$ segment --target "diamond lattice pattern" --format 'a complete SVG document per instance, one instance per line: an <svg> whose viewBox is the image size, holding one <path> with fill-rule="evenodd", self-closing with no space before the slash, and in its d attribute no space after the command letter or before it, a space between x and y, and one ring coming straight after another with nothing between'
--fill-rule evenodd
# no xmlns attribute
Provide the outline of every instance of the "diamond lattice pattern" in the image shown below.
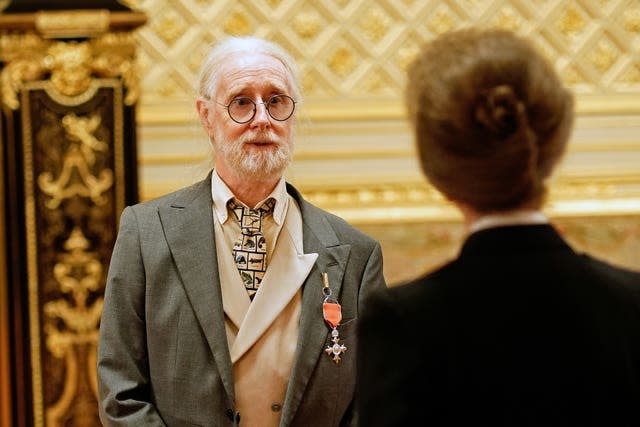
<svg viewBox="0 0 640 427"><path fill-rule="evenodd" d="M230 35L258 35L278 42L293 54L301 67L303 89L308 100L340 99L373 100L398 99L403 90L404 71L422 43L445 31L472 25L508 28L530 37L556 64L566 82L579 93L592 94L640 93L640 2L636 0L447 0L216 0L129 0L129 5L146 13L150 22L137 33L143 89L142 105L192 99L198 65L211 43Z"/></svg>

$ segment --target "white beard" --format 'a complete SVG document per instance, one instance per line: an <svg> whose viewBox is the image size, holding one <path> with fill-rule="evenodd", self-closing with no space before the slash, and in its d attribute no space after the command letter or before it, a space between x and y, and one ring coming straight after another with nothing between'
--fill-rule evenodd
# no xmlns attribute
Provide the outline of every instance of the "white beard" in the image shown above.
<svg viewBox="0 0 640 427"><path fill-rule="evenodd" d="M216 125L214 143L217 156L221 156L225 162L237 175L262 180L282 175L292 158L292 150L293 146L292 142L293 136L293 131L287 140L283 140L279 138L270 131L264 132L246 133L234 141L230 141L225 139L219 127ZM262 141L267 141L276 144L275 150L259 150L247 152L244 148L246 143L257 140Z"/></svg>

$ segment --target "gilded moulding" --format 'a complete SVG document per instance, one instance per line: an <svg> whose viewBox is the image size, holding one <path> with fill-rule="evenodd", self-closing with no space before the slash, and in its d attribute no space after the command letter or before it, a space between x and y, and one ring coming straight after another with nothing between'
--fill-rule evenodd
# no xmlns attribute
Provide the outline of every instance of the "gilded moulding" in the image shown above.
<svg viewBox="0 0 640 427"><path fill-rule="evenodd" d="M84 37L93 36L105 33L109 30L110 24L110 11L105 9L99 10L75 10L53 11L40 11L35 14L35 24L36 30L46 38L61 37Z"/></svg>
<svg viewBox="0 0 640 427"><path fill-rule="evenodd" d="M344 179L340 182L325 182L321 184L299 180L292 180L308 201L332 212L355 224L364 225L442 221L457 221L462 219L456 208L442 197L435 189L418 177L414 180L392 183L363 183L358 185L346 183ZM640 189L637 184L640 180L640 175L603 178L585 177L580 178L560 177L550 184L550 194L543 210L552 217L635 215L640 214ZM176 189L175 183L163 182L145 185L142 194L142 200L153 199Z"/></svg>
<svg viewBox="0 0 640 427"><path fill-rule="evenodd" d="M351 187L326 185L320 186L307 183L296 183L308 200L337 214L354 223L361 224L378 224L458 220L462 218L452 204L448 202L432 187L423 181L410 182L382 185L371 184ZM560 177L550 184L550 194L543 210L552 217L582 216L636 215L640 212L640 190L637 185L640 180L640 176L604 178L599 179Z"/></svg>
<svg viewBox="0 0 640 427"><path fill-rule="evenodd" d="M301 122L311 122L315 123L360 121L375 122L382 120L402 120L406 118L406 110L404 104L399 98L395 100L355 100L351 101L343 100L339 102L320 100L310 97L305 99L298 113ZM190 125L197 121L193 100L178 99L152 103L141 103L137 111L138 123L144 126L159 125ZM636 115L640 113L640 94L630 93L626 94L597 95L576 94L576 116Z"/></svg>
<svg viewBox="0 0 640 427"><path fill-rule="evenodd" d="M35 34L2 34L0 36L0 60L7 64L0 72L1 104L12 110L17 110L20 105L18 94L26 82L30 82L45 79L49 82L48 93L55 100L62 99L61 103L66 105L78 102L72 98L81 97L87 92L95 89L94 78L121 78L127 91L124 101L125 105L134 105L139 97L139 80L136 70L134 57L135 41L131 33L110 33L88 41L80 42L68 42L44 40ZM83 98L91 98L91 92Z"/></svg>

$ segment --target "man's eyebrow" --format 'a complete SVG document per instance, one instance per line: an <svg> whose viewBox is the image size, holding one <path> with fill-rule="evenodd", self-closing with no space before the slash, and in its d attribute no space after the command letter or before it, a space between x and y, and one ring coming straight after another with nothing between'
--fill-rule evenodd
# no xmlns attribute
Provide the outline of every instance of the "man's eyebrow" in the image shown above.
<svg viewBox="0 0 640 427"><path fill-rule="evenodd" d="M285 85L270 84L268 87L265 87L265 90L269 91L272 94L287 94L290 92ZM246 86L241 88L233 89L228 92L225 96L225 99L233 99L237 97L247 97L252 98L247 95L243 95L247 90Z"/></svg>
<svg viewBox="0 0 640 427"><path fill-rule="evenodd" d="M282 93L287 93L288 89L287 89L286 85L272 84L272 85L271 89L275 92Z"/></svg>
<svg viewBox="0 0 640 427"><path fill-rule="evenodd" d="M238 89L240 90L236 90L230 91L226 96L225 94L225 99L232 99L237 97L241 95L242 94L244 89Z"/></svg>

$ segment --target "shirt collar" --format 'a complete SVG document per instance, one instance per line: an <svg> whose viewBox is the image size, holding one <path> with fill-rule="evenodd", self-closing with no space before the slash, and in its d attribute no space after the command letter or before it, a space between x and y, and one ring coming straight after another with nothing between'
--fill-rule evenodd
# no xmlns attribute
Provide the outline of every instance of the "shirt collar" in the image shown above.
<svg viewBox="0 0 640 427"><path fill-rule="evenodd" d="M469 232L472 233L484 229L501 226L518 225L545 224L549 222L549 221L545 214L537 210L518 210L500 213L493 213L481 216L471 224Z"/></svg>
<svg viewBox="0 0 640 427"><path fill-rule="evenodd" d="M236 198L233 193L214 170L212 174L211 180L212 196L214 213L216 214L220 223L223 224L228 220L228 212L227 205L230 200ZM259 207L270 198L276 199L276 203L274 207L273 217L275 222L279 225L283 223L286 213L289 197L286 188L286 183L283 176L276 185L273 191L263 200L256 205ZM241 204L243 203L236 199Z"/></svg>

